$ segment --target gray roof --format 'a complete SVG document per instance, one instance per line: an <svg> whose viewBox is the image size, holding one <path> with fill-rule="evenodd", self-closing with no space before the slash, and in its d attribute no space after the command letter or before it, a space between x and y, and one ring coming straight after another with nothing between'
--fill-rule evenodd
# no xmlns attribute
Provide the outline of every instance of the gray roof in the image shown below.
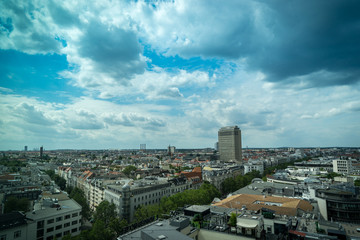
<svg viewBox="0 0 360 240"><path fill-rule="evenodd" d="M171 226L169 220L165 220L161 221L157 221L142 228L137 229L134 231L123 235L118 238L120 240L149 239L163 239L160 237L165 237L164 239L190 240L191 238L177 231L177 227L173 226Z"/></svg>
<svg viewBox="0 0 360 240"><path fill-rule="evenodd" d="M195 212L201 213L208 210L209 209L211 208L209 206L199 205L193 205L191 206L190 206L184 210L187 210Z"/></svg>
<svg viewBox="0 0 360 240"><path fill-rule="evenodd" d="M253 183L236 191L232 193L233 195L240 194L246 194L263 195L263 190L266 188L285 189L290 189L294 190L294 186L289 184L273 183L267 182L263 182L261 183Z"/></svg>
<svg viewBox="0 0 360 240"><path fill-rule="evenodd" d="M68 200L60 201L58 202L61 208L53 208L49 207L44 209L37 210L33 212L27 212L26 214L27 218L34 220L45 219L51 217L61 216L66 214L68 213L72 213L75 211L81 211L81 206L75 201L71 199Z"/></svg>

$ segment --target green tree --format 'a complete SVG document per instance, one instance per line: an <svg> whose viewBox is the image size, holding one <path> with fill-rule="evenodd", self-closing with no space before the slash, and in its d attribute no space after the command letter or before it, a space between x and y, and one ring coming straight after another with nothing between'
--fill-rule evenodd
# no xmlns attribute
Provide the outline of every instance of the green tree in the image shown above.
<svg viewBox="0 0 360 240"><path fill-rule="evenodd" d="M12 196L7 198L4 207L4 212L7 213L14 211L23 211L25 212L29 211L30 203L29 199L25 198L17 199L19 198L13 197Z"/></svg>
<svg viewBox="0 0 360 240"><path fill-rule="evenodd" d="M342 175L335 172L330 172L332 173L328 173L325 177L329 179L334 179L334 177L341 176L342 176Z"/></svg>
<svg viewBox="0 0 360 240"><path fill-rule="evenodd" d="M122 232L124 228L128 226L128 222L124 219L123 218L120 222L120 219L118 218L112 218L114 219L110 220L109 227L111 229L116 233L116 236L120 235Z"/></svg>
<svg viewBox="0 0 360 240"><path fill-rule="evenodd" d="M65 189L66 192L70 195L74 188L71 186L67 186Z"/></svg>
<svg viewBox="0 0 360 240"><path fill-rule="evenodd" d="M115 232L114 232L108 227L106 225L103 221L99 220L97 222L96 220L89 234L89 239L94 240L104 240L113 239L115 236Z"/></svg>
<svg viewBox="0 0 360 240"><path fill-rule="evenodd" d="M231 213L228 223L228 225L233 226L231 227L235 227L237 222L237 217L236 213Z"/></svg>
<svg viewBox="0 0 360 240"><path fill-rule="evenodd" d="M73 199L82 207L82 211L81 213L83 218L88 219L89 219L90 215L90 209L88 204L86 200L84 192L80 189L76 187L70 192L72 193L68 196Z"/></svg>
<svg viewBox="0 0 360 240"><path fill-rule="evenodd" d="M117 216L116 210L116 206L112 203L110 203L106 200L105 200L101 202L96 209L96 213L95 211L93 218L94 217L94 222L101 221L107 226L109 225L110 221L116 218Z"/></svg>
<svg viewBox="0 0 360 240"><path fill-rule="evenodd" d="M123 171L122 171L125 175L129 177L132 171L135 171L137 168L134 166L130 165L126 167L125 167Z"/></svg>
<svg viewBox="0 0 360 240"><path fill-rule="evenodd" d="M356 186L360 186L360 179L358 179L354 181L354 185Z"/></svg>
<svg viewBox="0 0 360 240"><path fill-rule="evenodd" d="M144 220L148 218L148 213L147 209L148 207L141 205L141 206L137 208L134 214L134 222L139 222Z"/></svg>
<svg viewBox="0 0 360 240"><path fill-rule="evenodd" d="M66 186L66 180L58 175L57 174L56 175L54 170L48 170L44 172L48 175L49 175L52 180L59 186L61 190L65 190Z"/></svg>

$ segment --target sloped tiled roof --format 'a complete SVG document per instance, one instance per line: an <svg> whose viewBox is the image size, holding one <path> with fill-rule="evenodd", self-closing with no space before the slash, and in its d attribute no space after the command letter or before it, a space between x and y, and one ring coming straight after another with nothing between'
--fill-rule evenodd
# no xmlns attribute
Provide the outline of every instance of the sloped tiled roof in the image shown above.
<svg viewBox="0 0 360 240"><path fill-rule="evenodd" d="M297 214L297 209L300 209L306 212L308 211L312 211L313 207L309 202L304 200L293 198L266 196L247 194L237 194L239 195L234 195L227 198L217 203L213 204L215 206L225 207L232 208L236 208L240 209L245 205L247 209L257 211L263 208L274 210L276 214L296 216Z"/></svg>

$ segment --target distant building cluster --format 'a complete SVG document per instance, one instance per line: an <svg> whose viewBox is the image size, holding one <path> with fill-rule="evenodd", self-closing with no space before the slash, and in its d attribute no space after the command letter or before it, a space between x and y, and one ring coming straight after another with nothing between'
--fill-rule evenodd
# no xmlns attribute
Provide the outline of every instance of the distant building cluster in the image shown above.
<svg viewBox="0 0 360 240"><path fill-rule="evenodd" d="M13 151L1 152L0 179L0 239L60 239L69 234L75 236L80 234L82 227L81 206L67 196L44 171L51 170L66 181L66 186L81 189L91 210L95 211L103 200L114 204L119 218L132 222L135 218L135 211L141 207L160 204L162 198L193 189L199 189L204 182L212 184L222 193L221 197L213 199L210 205L186 205L168 214L168 219L158 219L145 225L122 234L118 239L196 239L200 240L223 239L241 239L248 237L255 239L353 239L360 238L357 228L360 224L360 149L352 148L280 148L262 149L242 148L241 130L236 126L221 127L218 132L218 141L214 148L198 149L181 149L170 145L161 149L147 149L145 144L140 144L140 148L125 150L45 150L44 146L31 151L25 146L23 151ZM18 211L7 213L5 207L8 199L26 199L30 200L30 210L23 212ZM240 181L254 173L258 175L234 190L225 191L224 184L229 178Z"/></svg>

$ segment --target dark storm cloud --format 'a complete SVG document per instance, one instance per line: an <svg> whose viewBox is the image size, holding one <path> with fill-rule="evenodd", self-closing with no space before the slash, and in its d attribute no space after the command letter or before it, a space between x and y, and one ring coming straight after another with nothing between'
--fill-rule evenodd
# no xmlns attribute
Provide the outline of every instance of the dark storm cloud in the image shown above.
<svg viewBox="0 0 360 240"><path fill-rule="evenodd" d="M359 82L360 50L360 1L352 0L348 1L336 0L298 1L293 0L287 1L241 1L235 0L224 3L219 1L199 1L192 3L193 7L188 6L186 13L179 13L178 19L183 18L187 27L192 33L177 32L177 37L172 48L164 49L167 54L174 55L179 54L184 57L191 57L200 55L206 58L220 57L231 60L238 59L246 59L249 69L256 71L260 70L265 73L267 81L292 84L293 77L302 77L305 87L322 87L336 85L347 85ZM321 78L311 79L308 75L317 72L327 72L338 76L331 79ZM178 44L181 40L187 44ZM169 29L173 25L165 26Z"/></svg>
<svg viewBox="0 0 360 240"><path fill-rule="evenodd" d="M341 1L333 0L331 1L292 1L278 2L274 1L268 5L273 11L271 23L274 36L273 40L262 43L266 46L266 51L258 52L248 58L251 65L260 67L268 76L267 80L274 82L288 80L292 77L299 76L305 76L315 72L324 71L334 73L330 80L322 77L309 79L304 78L303 80L309 82L309 87L321 87L331 85L341 85L352 84L360 80L358 67L360 66L360 16L357 12L360 7L360 1Z"/></svg>

